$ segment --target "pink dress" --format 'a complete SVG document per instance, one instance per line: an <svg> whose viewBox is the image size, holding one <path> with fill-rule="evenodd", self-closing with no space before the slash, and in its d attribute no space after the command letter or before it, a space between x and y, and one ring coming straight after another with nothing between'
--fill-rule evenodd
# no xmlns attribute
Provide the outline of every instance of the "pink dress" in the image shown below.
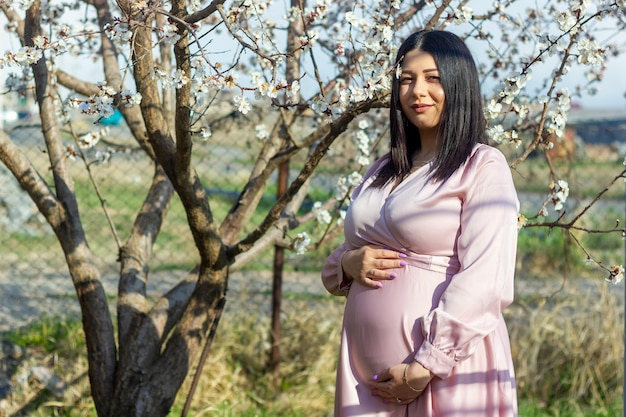
<svg viewBox="0 0 626 417"><path fill-rule="evenodd" d="M383 158L376 162L354 193L345 223L345 243L331 254L323 267L322 280L328 291L336 295L347 295L337 375L335 417L500 417L517 415L516 389L508 334L501 310L513 301L513 284L517 239L517 216L519 204L507 162L499 151L487 145L476 145L472 155L445 183L429 181L427 166L418 169L393 190L391 184L379 189L370 186L378 168L387 161ZM382 289L370 289L355 283L348 290L340 288L342 277L341 258L345 252L366 244L375 244L408 254L407 267L394 271L398 277L385 283ZM420 397L408 405L389 404L374 396L366 383L377 373L391 366L416 360L436 375Z"/></svg>

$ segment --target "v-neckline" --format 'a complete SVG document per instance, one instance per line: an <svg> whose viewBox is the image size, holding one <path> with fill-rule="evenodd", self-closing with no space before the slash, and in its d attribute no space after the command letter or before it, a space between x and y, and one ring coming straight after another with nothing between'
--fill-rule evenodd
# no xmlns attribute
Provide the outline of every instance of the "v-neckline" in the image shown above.
<svg viewBox="0 0 626 417"><path fill-rule="evenodd" d="M432 160L427 163L421 166L407 175L399 182L395 184L392 184L389 193L387 194L387 198L391 197L396 191L399 188L417 173L424 169L426 167L430 167Z"/></svg>

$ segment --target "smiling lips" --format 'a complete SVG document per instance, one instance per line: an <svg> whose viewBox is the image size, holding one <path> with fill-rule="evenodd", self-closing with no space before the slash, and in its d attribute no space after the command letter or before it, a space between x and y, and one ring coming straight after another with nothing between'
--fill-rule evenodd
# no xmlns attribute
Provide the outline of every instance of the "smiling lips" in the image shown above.
<svg viewBox="0 0 626 417"><path fill-rule="evenodd" d="M432 105L426 104L422 104L418 103L411 106L414 110L415 112L420 113L426 112L426 111L432 107Z"/></svg>

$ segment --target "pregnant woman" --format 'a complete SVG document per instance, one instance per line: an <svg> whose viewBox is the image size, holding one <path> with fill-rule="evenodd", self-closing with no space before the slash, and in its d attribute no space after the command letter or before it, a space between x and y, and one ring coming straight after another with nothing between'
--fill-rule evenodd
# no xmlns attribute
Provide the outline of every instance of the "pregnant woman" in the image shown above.
<svg viewBox="0 0 626 417"><path fill-rule="evenodd" d="M519 204L507 162L498 150L486 144L485 127L477 69L471 54L463 41L449 31L426 30L413 33L400 47L396 58L390 106L390 152L374 163L353 193L345 224L345 242L330 255L323 268L322 280L329 293L347 296L337 374L335 417L488 417L517 415L516 391L508 334L501 311L513 301L513 284L517 239L517 216Z"/></svg>

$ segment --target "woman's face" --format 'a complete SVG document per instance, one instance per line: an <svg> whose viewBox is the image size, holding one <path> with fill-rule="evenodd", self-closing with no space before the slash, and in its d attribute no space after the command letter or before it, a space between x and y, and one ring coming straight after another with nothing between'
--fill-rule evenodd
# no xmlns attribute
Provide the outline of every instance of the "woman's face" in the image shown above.
<svg viewBox="0 0 626 417"><path fill-rule="evenodd" d="M399 98L403 112L409 121L419 129L422 139L428 139L430 135L436 136L445 104L445 94L440 81L439 72L433 56L429 53L418 50L412 50L405 55L402 61L399 88Z"/></svg>

